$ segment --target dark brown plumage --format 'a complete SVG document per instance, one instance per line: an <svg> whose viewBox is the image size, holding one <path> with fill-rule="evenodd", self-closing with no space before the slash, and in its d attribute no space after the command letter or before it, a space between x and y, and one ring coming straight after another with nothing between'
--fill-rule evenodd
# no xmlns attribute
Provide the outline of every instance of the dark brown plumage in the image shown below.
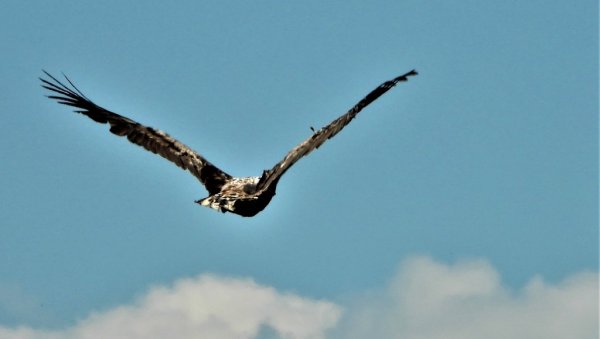
<svg viewBox="0 0 600 339"><path fill-rule="evenodd" d="M233 177L215 166L198 153L162 131L142 125L128 118L107 110L97 105L80 92L76 86L65 76L68 86L44 71L49 79L40 78L43 87L55 93L47 96L62 104L75 107L75 112L83 114L97 122L110 125L110 132L119 136L126 136L128 140L174 163L194 175L207 189L209 196L195 202L222 212L229 212L245 216L253 216L264 209L275 194L277 184L282 175L297 161L317 148L340 131L364 108L401 81L406 81L408 77L418 74L414 70L385 82L376 88L347 112L326 126L315 132L307 139L291 150L282 160L269 170L265 170L261 176L240 178Z"/></svg>

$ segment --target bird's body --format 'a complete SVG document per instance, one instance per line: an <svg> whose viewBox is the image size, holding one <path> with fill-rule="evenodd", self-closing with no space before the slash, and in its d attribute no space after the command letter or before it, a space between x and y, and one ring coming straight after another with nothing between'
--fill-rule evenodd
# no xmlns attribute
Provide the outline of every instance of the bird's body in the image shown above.
<svg viewBox="0 0 600 339"><path fill-rule="evenodd" d="M272 189L267 191L262 191L258 190L258 184L261 177L242 177L244 178L233 177L223 185L220 192L200 200L195 201L201 205L209 207L218 211L225 212L233 212L240 215L248 217L255 215L266 207L275 194L276 185L272 185Z"/></svg>
<svg viewBox="0 0 600 339"><path fill-rule="evenodd" d="M383 83L372 91L346 113L319 130L314 132L309 138L294 148L278 163L273 168L264 171L260 177L233 177L212 164L195 151L163 132L140 124L128 118L107 110L95 104L79 91L69 79L65 77L70 87L64 84L46 72L46 74L51 80L41 79L43 87L55 93L47 97L76 108L75 112L83 114L100 123L108 123L113 134L127 137L129 141L163 157L194 175L207 189L209 196L196 201L200 205L208 207L224 213L229 212L248 217L256 215L267 206L276 192L276 187L282 175L297 161L317 148L344 128L361 110L401 81L406 81L409 76L417 75L416 71L412 71Z"/></svg>

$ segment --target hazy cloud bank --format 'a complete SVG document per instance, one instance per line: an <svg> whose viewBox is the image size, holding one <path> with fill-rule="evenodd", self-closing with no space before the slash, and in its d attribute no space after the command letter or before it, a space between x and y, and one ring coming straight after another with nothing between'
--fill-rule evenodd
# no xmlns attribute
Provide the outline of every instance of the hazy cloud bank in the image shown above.
<svg viewBox="0 0 600 339"><path fill-rule="evenodd" d="M194 278L177 280L172 286L155 286L136 302L99 313L94 313L73 327L57 331L48 331L26 327L14 328L0 327L0 338L15 339L162 338L254 338L266 333L284 338L403 338L414 339L545 338L598 338L598 273L582 273L574 275L558 284L547 284L536 276L520 291L511 291L502 286L498 272L484 260L471 260L449 265L436 262L426 257L415 257L403 262L385 290L367 292L341 305L326 301L321 301L279 291L256 283L250 279L227 278L206 274Z"/></svg>

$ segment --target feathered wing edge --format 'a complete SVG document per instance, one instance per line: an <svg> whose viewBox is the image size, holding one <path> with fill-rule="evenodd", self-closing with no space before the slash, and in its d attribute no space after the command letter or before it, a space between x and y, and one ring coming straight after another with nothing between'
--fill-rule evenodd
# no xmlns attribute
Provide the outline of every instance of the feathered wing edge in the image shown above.
<svg viewBox="0 0 600 339"><path fill-rule="evenodd" d="M67 77L63 75L70 86L66 85L47 72L43 71L51 80L40 78L42 82L42 87L55 93L46 97L65 105L75 107L74 111L87 116L98 123L110 124L110 132L118 136L126 136L129 141L165 158L191 173L201 181L211 195L219 192L224 183L232 177L218 168L187 146L162 131L142 125L128 118L109 111L95 104L82 93Z"/></svg>
<svg viewBox="0 0 600 339"><path fill-rule="evenodd" d="M319 147L326 141L334 136L339 132L363 109L401 81L407 81L408 77L417 75L416 70L412 70L404 74L382 84L372 91L347 112L316 132L310 137L295 147L278 163L271 169L264 172L258 185L258 190L265 190L278 181L283 174L302 157L307 155L314 150Z"/></svg>

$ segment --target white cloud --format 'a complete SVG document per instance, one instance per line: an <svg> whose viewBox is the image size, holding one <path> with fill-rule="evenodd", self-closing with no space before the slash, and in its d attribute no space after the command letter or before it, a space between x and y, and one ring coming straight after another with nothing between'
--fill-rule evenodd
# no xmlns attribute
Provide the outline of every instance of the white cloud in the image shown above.
<svg viewBox="0 0 600 339"><path fill-rule="evenodd" d="M519 292L510 291L502 286L497 272L486 261L472 260L450 265L441 264L423 256L405 261L397 274L386 289L363 297L350 304L346 311L346 315L335 331L335 337L346 338L358 338L459 339L506 339L527 339L598 338L598 275L590 273L577 274L556 285L545 284L540 277L535 277Z"/></svg>
<svg viewBox="0 0 600 339"><path fill-rule="evenodd" d="M283 338L323 338L324 331L336 323L341 313L341 308L331 302L317 301L290 294L283 294L270 287L261 286L249 279L235 279L219 277L212 275L202 275L196 278L179 280L173 287L154 287L135 304L118 307L105 312L93 314L72 328L59 331L36 330L25 327L14 329L0 328L0 338L11 339L71 339L122 338L132 339L143 338L253 338L258 334L262 326L267 326Z"/></svg>
<svg viewBox="0 0 600 339"><path fill-rule="evenodd" d="M255 338L267 326L271 333L284 338L332 338L481 339L509 338L518 339L598 338L598 273L582 273L574 275L558 284L547 284L536 276L520 291L512 291L502 286L498 272L484 260L471 260L449 265L439 263L425 257L416 257L403 262L398 272L385 289L366 293L346 303L343 318L342 307L331 302L313 300L292 294L279 292L273 288L259 285L249 279L224 278L212 275L202 275L196 278L179 280L173 286L152 288L135 303L91 315L71 328L55 331L47 331L23 327L15 329L0 327L0 338L6 339L177 338Z"/></svg>

